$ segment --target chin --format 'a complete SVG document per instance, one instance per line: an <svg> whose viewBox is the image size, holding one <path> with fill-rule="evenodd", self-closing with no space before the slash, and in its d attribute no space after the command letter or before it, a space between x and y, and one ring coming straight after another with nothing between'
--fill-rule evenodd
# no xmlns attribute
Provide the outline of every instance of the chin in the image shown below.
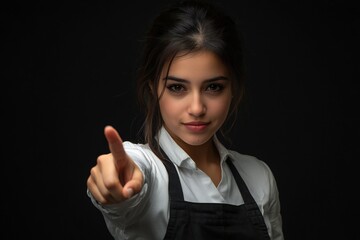
<svg viewBox="0 0 360 240"><path fill-rule="evenodd" d="M199 146L203 145L208 142L208 141L212 139L212 137L209 137L205 138L193 138L183 139L184 142L189 145L194 146Z"/></svg>

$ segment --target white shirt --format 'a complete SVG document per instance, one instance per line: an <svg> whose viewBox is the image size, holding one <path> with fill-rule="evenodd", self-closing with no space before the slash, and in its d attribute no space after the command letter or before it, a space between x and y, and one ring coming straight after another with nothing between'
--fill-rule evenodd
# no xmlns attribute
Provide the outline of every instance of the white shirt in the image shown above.
<svg viewBox="0 0 360 240"><path fill-rule="evenodd" d="M215 136L214 141L220 155L221 163L221 180L217 188L206 174L196 167L195 163L183 149L179 147L166 130L162 128L158 135L159 144L167 155L174 163L179 175L185 201L194 202L223 203L239 205L244 203L238 187L228 166L225 161L229 156L243 179L263 215L271 240L283 240L282 223L278 191L275 179L268 165L254 157L226 149ZM93 203L103 214L108 229L115 239L163 239L166 232L169 216L168 174L161 160L153 153L148 145L124 142L125 151L135 162L143 172L144 180L144 185L141 191L130 199L122 203L110 205L99 205L88 190L87 192Z"/></svg>

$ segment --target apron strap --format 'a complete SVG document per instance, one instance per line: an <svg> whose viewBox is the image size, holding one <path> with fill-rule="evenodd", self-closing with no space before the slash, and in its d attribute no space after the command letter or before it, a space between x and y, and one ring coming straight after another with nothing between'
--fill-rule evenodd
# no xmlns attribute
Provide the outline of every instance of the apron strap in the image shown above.
<svg viewBox="0 0 360 240"><path fill-rule="evenodd" d="M259 230L263 234L264 238L270 240L266 224L263 217L261 212L256 202L252 196L245 183L241 177L235 166L233 164L229 158L226 161L231 170L236 182L244 200L248 215L251 220L251 221Z"/></svg>
<svg viewBox="0 0 360 240"><path fill-rule="evenodd" d="M162 161L168 172L169 176L168 181L169 179L169 188L168 186L169 191L169 195L171 199L171 200L180 201L184 201L184 198L182 189L178 173L175 167L173 162L169 160L169 158L166 154L160 146L160 148L161 152L165 158L166 159Z"/></svg>
<svg viewBox="0 0 360 240"><path fill-rule="evenodd" d="M244 203L250 204L255 203L255 201L247 187L244 181L240 175L236 168L230 159L228 158L226 161L231 171L239 189L244 201Z"/></svg>

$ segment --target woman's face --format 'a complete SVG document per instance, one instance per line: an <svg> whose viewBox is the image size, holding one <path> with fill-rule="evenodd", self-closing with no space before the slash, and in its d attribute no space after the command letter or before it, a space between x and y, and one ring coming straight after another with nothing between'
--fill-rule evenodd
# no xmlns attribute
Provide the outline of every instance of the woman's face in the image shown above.
<svg viewBox="0 0 360 240"><path fill-rule="evenodd" d="M229 77L228 69L214 53L207 51L206 50L175 57L171 64L167 78L165 82L167 67L164 68L158 87L159 103L164 126L177 143L181 146L185 144L193 146L203 145L209 141L225 121L228 113L231 101L231 81Z"/></svg>

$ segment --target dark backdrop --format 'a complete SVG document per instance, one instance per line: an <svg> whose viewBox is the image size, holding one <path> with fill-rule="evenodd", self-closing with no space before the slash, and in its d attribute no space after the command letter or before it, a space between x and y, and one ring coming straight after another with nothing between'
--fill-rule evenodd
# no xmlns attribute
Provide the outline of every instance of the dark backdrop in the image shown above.
<svg viewBox="0 0 360 240"><path fill-rule="evenodd" d="M2 216L9 225L9 239L20 239L27 237L50 239L111 239L101 215L92 205L86 194L86 179L98 155L108 151L102 128L108 124L115 126L125 140L137 141L136 131L141 120L134 97L135 90L134 79L144 32L159 9L170 1L134 1L125 1L93 3L82 1L75 3L60 2L14 3L3 6L1 10L2 34L2 126L3 130L2 179ZM359 220L357 172L359 141L358 105L359 67L357 46L359 41L359 10L345 1L245 1L221 1L220 5L236 18L243 33L247 72L246 93L238 122L231 134L233 141L231 148L261 158L271 167L278 182L282 207L284 231L286 239L359 239L357 224Z"/></svg>

